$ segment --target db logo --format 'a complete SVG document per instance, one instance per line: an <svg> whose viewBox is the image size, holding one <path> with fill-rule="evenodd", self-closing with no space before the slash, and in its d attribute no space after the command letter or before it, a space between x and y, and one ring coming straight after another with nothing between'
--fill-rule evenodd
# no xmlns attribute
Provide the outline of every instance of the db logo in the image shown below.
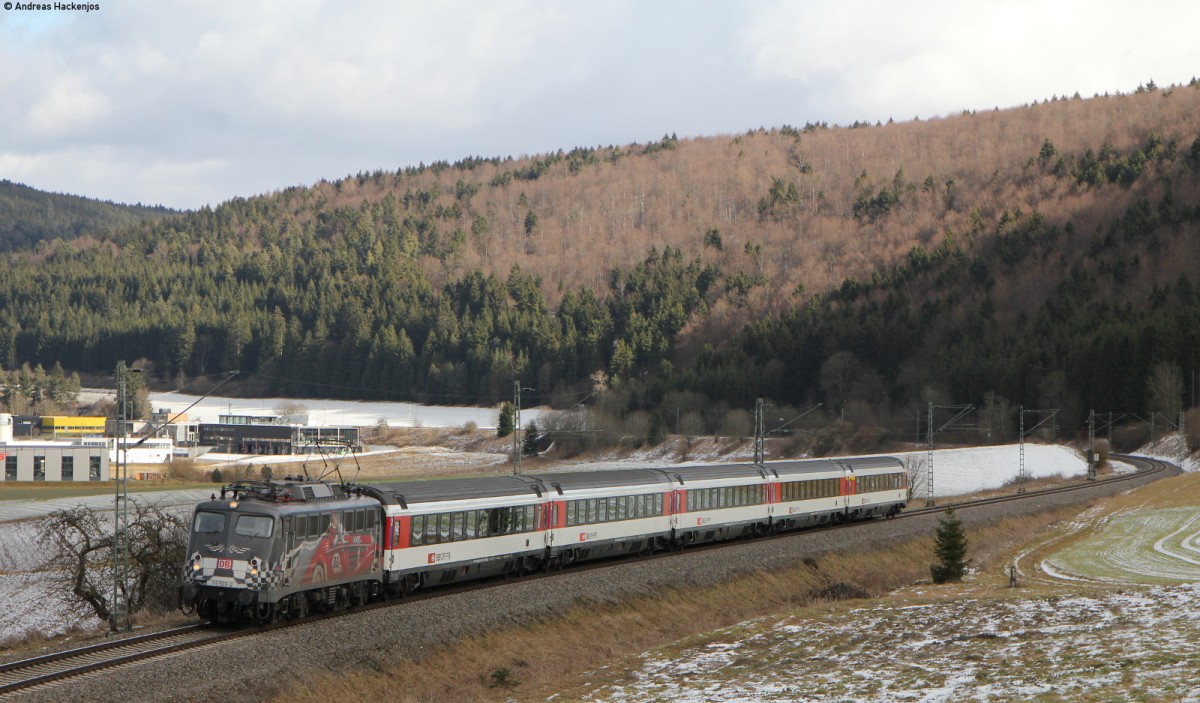
<svg viewBox="0 0 1200 703"><path fill-rule="evenodd" d="M221 558L217 560L216 569L232 570L233 566L232 559L226 558Z"/></svg>

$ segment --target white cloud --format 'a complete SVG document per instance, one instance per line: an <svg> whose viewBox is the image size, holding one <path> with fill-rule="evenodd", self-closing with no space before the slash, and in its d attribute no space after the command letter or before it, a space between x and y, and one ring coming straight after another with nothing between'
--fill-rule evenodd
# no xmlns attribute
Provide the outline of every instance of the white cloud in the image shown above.
<svg viewBox="0 0 1200 703"><path fill-rule="evenodd" d="M32 135L53 137L84 131L111 113L111 105L108 96L94 89L80 75L66 74L58 77L51 82L28 111L25 126Z"/></svg>
<svg viewBox="0 0 1200 703"><path fill-rule="evenodd" d="M68 16L0 15L0 65L15 68L0 73L0 177L27 178L32 186L122 200L160 201L184 208L365 170L471 155L504 155L656 138L665 131L699 136L807 120L901 119L1027 102L1054 94L1128 89L1151 77L1162 83L1189 79L1200 57L1189 32L1200 23L1200 5L1151 0L1135 4L998 0L982 3L853 1L849 2L552 2L540 0L429 2L336 2L305 0L135 2L107 0L99 12Z"/></svg>

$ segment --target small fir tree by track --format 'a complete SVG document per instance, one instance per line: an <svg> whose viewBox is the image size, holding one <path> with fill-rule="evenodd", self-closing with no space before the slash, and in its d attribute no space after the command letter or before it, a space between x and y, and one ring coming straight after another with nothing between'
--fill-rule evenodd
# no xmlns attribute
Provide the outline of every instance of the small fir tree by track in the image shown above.
<svg viewBox="0 0 1200 703"><path fill-rule="evenodd" d="M940 522L935 538L934 554L938 562L930 566L931 578L935 584L961 581L966 572L970 560L966 558L968 543L961 520L954 518L954 509L948 509L945 516Z"/></svg>

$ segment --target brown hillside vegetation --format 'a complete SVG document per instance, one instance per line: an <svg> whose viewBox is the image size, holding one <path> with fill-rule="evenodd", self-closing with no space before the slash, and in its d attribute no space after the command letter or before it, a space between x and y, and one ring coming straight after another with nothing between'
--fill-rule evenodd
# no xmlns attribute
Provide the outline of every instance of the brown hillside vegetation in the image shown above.
<svg viewBox="0 0 1200 703"><path fill-rule="evenodd" d="M756 313L779 309L799 288L813 294L900 260L915 244L934 248L947 233L990 232L1006 211L1039 212L1052 221L1075 220L1077 228L1087 232L1121 212L1129 203L1109 190L1088 189L1050 173L1059 156L1069 169L1089 150L1099 152L1105 144L1121 153L1141 144L1152 134L1185 150L1200 130L1200 89L1176 87L1085 99L1057 98L1021 107L876 126L757 129L741 135L665 140L651 144L576 150L539 157L474 162L469 170L440 164L423 170L367 174L272 195L296 225L305 226L320 210L383 200L389 193L400 201L422 192L443 208L443 237L458 231L467 244L445 262L426 255L422 261L436 286L474 268L505 274L515 264L542 277L551 306L563 289L583 285L602 289L610 269L633 267L650 247L668 245L767 283L742 300ZM855 201L894 188L900 197L885 216L855 216ZM1047 163L1037 157L1048 141L1057 155Z"/></svg>

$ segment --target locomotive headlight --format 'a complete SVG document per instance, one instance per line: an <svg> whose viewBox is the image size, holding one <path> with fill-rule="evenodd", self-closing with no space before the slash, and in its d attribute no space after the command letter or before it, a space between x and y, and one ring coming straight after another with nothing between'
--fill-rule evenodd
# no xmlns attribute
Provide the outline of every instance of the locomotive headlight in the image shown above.
<svg viewBox="0 0 1200 703"><path fill-rule="evenodd" d="M252 576L257 576L259 572L259 568L261 563L257 557L253 557L249 562L250 566L249 574Z"/></svg>

